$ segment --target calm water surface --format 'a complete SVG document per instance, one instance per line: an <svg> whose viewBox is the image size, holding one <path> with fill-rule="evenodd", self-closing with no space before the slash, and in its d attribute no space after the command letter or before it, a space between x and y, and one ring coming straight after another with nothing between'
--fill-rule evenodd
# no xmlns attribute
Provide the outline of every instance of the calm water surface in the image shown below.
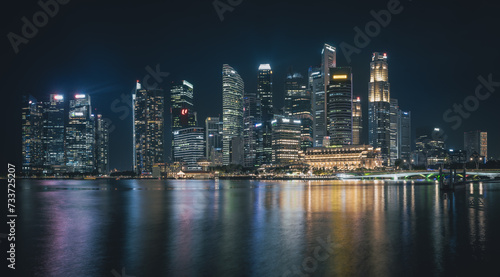
<svg viewBox="0 0 500 277"><path fill-rule="evenodd" d="M441 276L500 275L500 182L475 183L453 193L443 194L434 183L414 182L348 181L272 181L124 180L19 180L17 203L19 209L17 233L17 274L23 276L304 276Z"/></svg>

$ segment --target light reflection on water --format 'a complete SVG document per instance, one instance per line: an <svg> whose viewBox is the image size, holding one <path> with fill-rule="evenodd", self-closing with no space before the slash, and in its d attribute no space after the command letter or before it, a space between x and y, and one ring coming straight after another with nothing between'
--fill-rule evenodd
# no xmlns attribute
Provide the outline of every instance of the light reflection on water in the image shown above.
<svg viewBox="0 0 500 277"><path fill-rule="evenodd" d="M22 180L17 198L20 206L18 233L18 257L22 276L113 276L112 271L120 272L123 267L130 276L274 276L308 274L315 276L376 275L462 275L482 273L500 273L496 265L500 257L500 217L500 182L474 183L454 192L442 193L436 183L364 181L215 181L184 180L172 181L149 180ZM333 251L326 260L314 263L314 249L322 244L317 241L330 239Z"/></svg>

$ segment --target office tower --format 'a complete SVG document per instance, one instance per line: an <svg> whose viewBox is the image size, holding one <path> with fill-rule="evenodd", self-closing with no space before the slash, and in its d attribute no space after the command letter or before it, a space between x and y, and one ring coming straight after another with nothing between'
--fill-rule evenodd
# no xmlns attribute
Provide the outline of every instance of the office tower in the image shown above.
<svg viewBox="0 0 500 277"><path fill-rule="evenodd" d="M284 116L276 115L272 121L272 149L273 164L277 164L281 165L297 163L298 161L298 154L300 149L301 131L301 124L300 120Z"/></svg>
<svg viewBox="0 0 500 277"><path fill-rule="evenodd" d="M322 73L324 78L325 90L326 92L329 82L330 78L329 73L330 73L329 69L331 68L335 68L336 66L336 48L332 46L325 43L322 50Z"/></svg>
<svg viewBox="0 0 500 277"><path fill-rule="evenodd" d="M223 123L221 122L219 117L207 117L205 121L205 128L206 132L205 136L206 140L206 151L205 156L209 162L211 162L213 166L218 166L222 165L222 149L223 127Z"/></svg>
<svg viewBox="0 0 500 277"><path fill-rule="evenodd" d="M65 147L64 143L65 131L65 117L64 96L59 94L50 94L50 100L43 103L43 115L42 140L44 156L44 173L53 174L63 173L65 169Z"/></svg>
<svg viewBox="0 0 500 277"><path fill-rule="evenodd" d="M43 105L30 95L23 95L22 116L22 171L24 176L39 175L43 172L43 166L44 154L42 140L42 117Z"/></svg>
<svg viewBox="0 0 500 277"><path fill-rule="evenodd" d="M222 70L222 85L223 93L222 91L223 109L223 165L229 165L230 163L231 141L233 137L238 137L243 135L243 105L244 83L238 72L228 65L224 63Z"/></svg>
<svg viewBox="0 0 500 277"><path fill-rule="evenodd" d="M309 68L309 82L308 89L312 94L312 105L313 127L313 142L314 146L318 147L322 146L323 138L327 136L326 127L326 115L325 111L326 107L325 102L325 93L324 82L321 71L321 68Z"/></svg>
<svg viewBox="0 0 500 277"><path fill-rule="evenodd" d="M390 84L388 80L388 71L387 54L375 52L373 55L370 65L369 99L369 123L369 144L376 148L380 148L383 162L383 165L387 166L390 161Z"/></svg>
<svg viewBox="0 0 500 277"><path fill-rule="evenodd" d="M101 114L98 114L96 118L95 130L96 136L96 165L97 173L101 175L107 175L109 172L109 126L107 121L103 118Z"/></svg>
<svg viewBox="0 0 500 277"><path fill-rule="evenodd" d="M312 102L312 95L311 91L307 89L307 83L303 76L299 73L289 73L285 82L285 116L296 118L301 120L301 149L304 150L309 147L313 147L313 127Z"/></svg>
<svg viewBox="0 0 500 277"><path fill-rule="evenodd" d="M411 112L402 111L398 111L399 116L398 123L398 143L399 151L398 149L399 156L398 158L402 160L406 163L411 163L411 153L412 149L411 144Z"/></svg>
<svg viewBox="0 0 500 277"><path fill-rule="evenodd" d="M444 140L440 137L433 136L429 131L424 132L420 132L421 134L417 130L416 148L415 153L412 158L414 164L419 165L423 165L427 167L432 167L433 165L436 169L437 165L445 163L447 156L445 149L445 145ZM442 131L438 128L434 128L434 133Z"/></svg>
<svg viewBox="0 0 500 277"><path fill-rule="evenodd" d="M197 125L197 119L196 114L193 108L193 85L187 81L183 80L184 81L173 83L171 89L171 112L172 118L171 127L172 131L174 131L182 128L193 127Z"/></svg>
<svg viewBox="0 0 500 277"><path fill-rule="evenodd" d="M204 128L196 127L190 127L188 128L181 129L174 131L173 136L173 146L174 162L180 162L185 163L188 170L200 170L202 169L200 165L197 164L198 160L204 158L205 152L205 147Z"/></svg>
<svg viewBox="0 0 500 277"><path fill-rule="evenodd" d="M260 101L255 93L245 93L244 98L244 113L243 117L244 123L243 139L244 157L244 161L243 165L246 167L256 167L261 165L262 161L263 149L261 132L262 128L262 123L260 115Z"/></svg>
<svg viewBox="0 0 500 277"><path fill-rule="evenodd" d="M487 132L476 131L464 132L464 148L468 157L469 158L478 154L482 161L486 162L488 153L487 152Z"/></svg>
<svg viewBox="0 0 500 277"><path fill-rule="evenodd" d="M400 158L399 151L398 139L399 113L399 109L398 100L396 99L391 98L390 101L390 165L394 165L396 160Z"/></svg>
<svg viewBox="0 0 500 277"><path fill-rule="evenodd" d="M95 167L95 119L92 113L91 102L90 96L87 94L75 94L74 99L70 100L69 107L69 120L66 129L66 171L69 173L94 173Z"/></svg>
<svg viewBox="0 0 500 277"><path fill-rule="evenodd" d="M331 77L327 89L327 95L326 99L327 105L327 134L330 138L330 145L351 145L353 138L353 120L352 103L353 99L352 84L352 72L350 67L340 67L336 68L330 68L330 73L327 75Z"/></svg>
<svg viewBox="0 0 500 277"><path fill-rule="evenodd" d="M353 145L362 145L362 131L363 127L362 112L362 108L360 96L355 98L353 98Z"/></svg>
<svg viewBox="0 0 500 277"><path fill-rule="evenodd" d="M230 150L231 148L230 159L230 164L237 165L244 165L245 158L244 153L244 138L241 136L237 137L232 137L231 140L231 145Z"/></svg>
<svg viewBox="0 0 500 277"><path fill-rule="evenodd" d="M152 168L154 164L163 162L164 142L164 92L160 89L152 89L142 88L141 84L138 82L135 90L132 96L133 108L133 120L134 124L133 130L134 152L134 171L138 174L148 175L152 173Z"/></svg>
<svg viewBox="0 0 500 277"><path fill-rule="evenodd" d="M262 163L264 164L268 164L272 162L272 127L270 121L272 120L274 113L272 93L272 72L271 68L269 64L261 64L258 69L258 73L257 94L259 101L260 99L261 110L260 114L263 126L262 127L262 142L263 146Z"/></svg>

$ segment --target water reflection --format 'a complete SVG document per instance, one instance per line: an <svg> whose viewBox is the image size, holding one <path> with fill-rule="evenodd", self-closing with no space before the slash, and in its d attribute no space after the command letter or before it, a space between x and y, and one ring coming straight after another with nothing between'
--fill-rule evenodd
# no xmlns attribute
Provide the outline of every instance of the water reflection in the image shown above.
<svg viewBox="0 0 500 277"><path fill-rule="evenodd" d="M179 181L141 180L101 181L23 181L18 197L21 207L19 233L19 255L25 266L21 269L23 276L111 276L111 270L125 267L127 274L134 276L280 276L285 273L323 275L401 275L411 273L417 275L465 274L497 269L494 262L498 255L500 222L494 219L500 202L499 183L475 183L453 192L440 192L437 183L364 181L216 181L183 180ZM327 259L319 261L312 267L315 247L322 246L320 240L332 242L332 251Z"/></svg>

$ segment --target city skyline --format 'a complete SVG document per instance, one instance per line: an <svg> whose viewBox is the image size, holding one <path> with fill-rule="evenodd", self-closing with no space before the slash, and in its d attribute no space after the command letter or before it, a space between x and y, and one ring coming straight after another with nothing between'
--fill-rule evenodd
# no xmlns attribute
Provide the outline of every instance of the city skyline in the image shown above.
<svg viewBox="0 0 500 277"><path fill-rule="evenodd" d="M131 111L121 100L121 94L129 94L134 80L150 75L149 81L166 90L172 80L189 80L196 88L194 104L201 119L211 116L221 116L222 104L210 99L218 99L220 66L226 62L237 68L250 91L256 90L255 69L261 64L270 63L273 69L273 93L275 106L283 107L283 86L289 66L306 77L308 67L319 67L321 63L321 49L325 42L338 48L337 65L348 65L353 68L354 82L354 94L361 97L364 114L368 104L367 85L368 68L365 63L373 51L385 51L390 54L390 68L391 89L396 92L401 107L412 112L412 127L438 127L444 130L447 137L447 144L454 148L463 147L463 132L478 129L488 131L490 138L490 157L499 158L499 146L492 143L500 131L488 128L489 120L483 120L492 109L494 101L482 101L479 108L467 118L463 118L461 126L455 131L454 124L443 120L443 114L456 103L461 104L482 83L478 78L497 80L497 69L490 61L495 59L496 52L487 50L495 45L488 45L486 51L477 51L477 46L457 33L461 30L472 35L470 26L457 23L456 30L446 40L440 39L441 29L439 23L448 21L438 13L429 10L421 3L404 3L404 16L395 15L391 24L358 53L348 56L339 48L342 43L354 44L352 40L354 34L353 27L361 27L371 20L370 10L378 11L386 7L385 2L373 3L366 7L366 12L347 13L354 8L353 4L343 3L338 8L346 10L346 15L340 13L338 20L343 20L345 27L336 27L331 30L321 27L309 35L306 43L291 44L294 30L286 29L285 36L270 40L276 33L272 30L263 28L260 34L249 34L247 38L237 35L231 37L231 46L224 50L217 48L229 41L220 35L212 34L209 39L198 31L181 43L185 49L171 47L166 40L158 40L159 45L169 45L162 50L150 45L138 46L140 39L127 49L111 53L107 47L82 49L73 57L55 58L56 53L66 53L76 45L65 40L53 50L40 45L40 41L50 41L66 24L51 23L51 32L20 47L20 52L16 59L17 68L30 69L25 72L17 70L5 74L2 78L18 80L31 80L27 82L5 82L7 90L19 93L7 95L6 103L20 103L20 93L30 93L39 98L48 93L67 93L77 91L90 94L99 112L112 121L110 140L111 168L128 169L132 163L130 153L122 154L124 148L132 146L130 121ZM201 16L199 20L206 20L208 25L223 33L245 26L244 22L252 21L252 11L258 11L264 15L272 13L272 9L262 9L258 3L244 3L232 13L227 13L223 22L219 21L215 13ZM203 49L218 55L211 57L202 57L197 54L193 58L179 60L176 56L186 58L195 48L194 37L205 42ZM280 27L285 18L306 12L314 6L297 8L290 5L291 15L267 18L267 22ZM14 148L7 150L7 157L20 160L21 142L14 142ZM14 118L12 123L6 122L16 134L14 138L21 137L20 119ZM445 71L427 67L419 61L436 61L445 66ZM98 30L91 36L98 38L105 45L110 45L109 39ZM76 42L83 42L90 35L75 29L73 36L81 36ZM417 27L411 24L418 21L422 13L429 15L429 22L423 22ZM434 39L429 45L413 45L413 41L425 39ZM62 14L60 21L74 27L73 19ZM368 123L366 118L363 123L363 138L367 143ZM453 67L458 56L469 67ZM141 30L150 27L161 30L165 27L138 24L137 28ZM121 7L124 13L132 12L137 7L132 5L128 7ZM129 64L121 69L115 66L125 59ZM487 32L479 28L475 28L474 37ZM89 10L91 15L99 17L105 14ZM124 35L121 31L114 39L119 42ZM488 9L480 7L474 11L488 13ZM35 57L40 57L38 64L29 64ZM77 12L69 6L68 14L72 15ZM238 55L243 48L250 55ZM6 111L19 111L20 107L12 107ZM163 12L175 14L186 10L180 10ZM395 40L403 34L409 37L402 40ZM423 34L429 34L429 30L434 30L429 38ZM415 110L414 105L425 108ZM140 7L143 11L151 8ZM144 36L139 32L135 32L140 37ZM176 35L183 30L175 30Z"/></svg>

